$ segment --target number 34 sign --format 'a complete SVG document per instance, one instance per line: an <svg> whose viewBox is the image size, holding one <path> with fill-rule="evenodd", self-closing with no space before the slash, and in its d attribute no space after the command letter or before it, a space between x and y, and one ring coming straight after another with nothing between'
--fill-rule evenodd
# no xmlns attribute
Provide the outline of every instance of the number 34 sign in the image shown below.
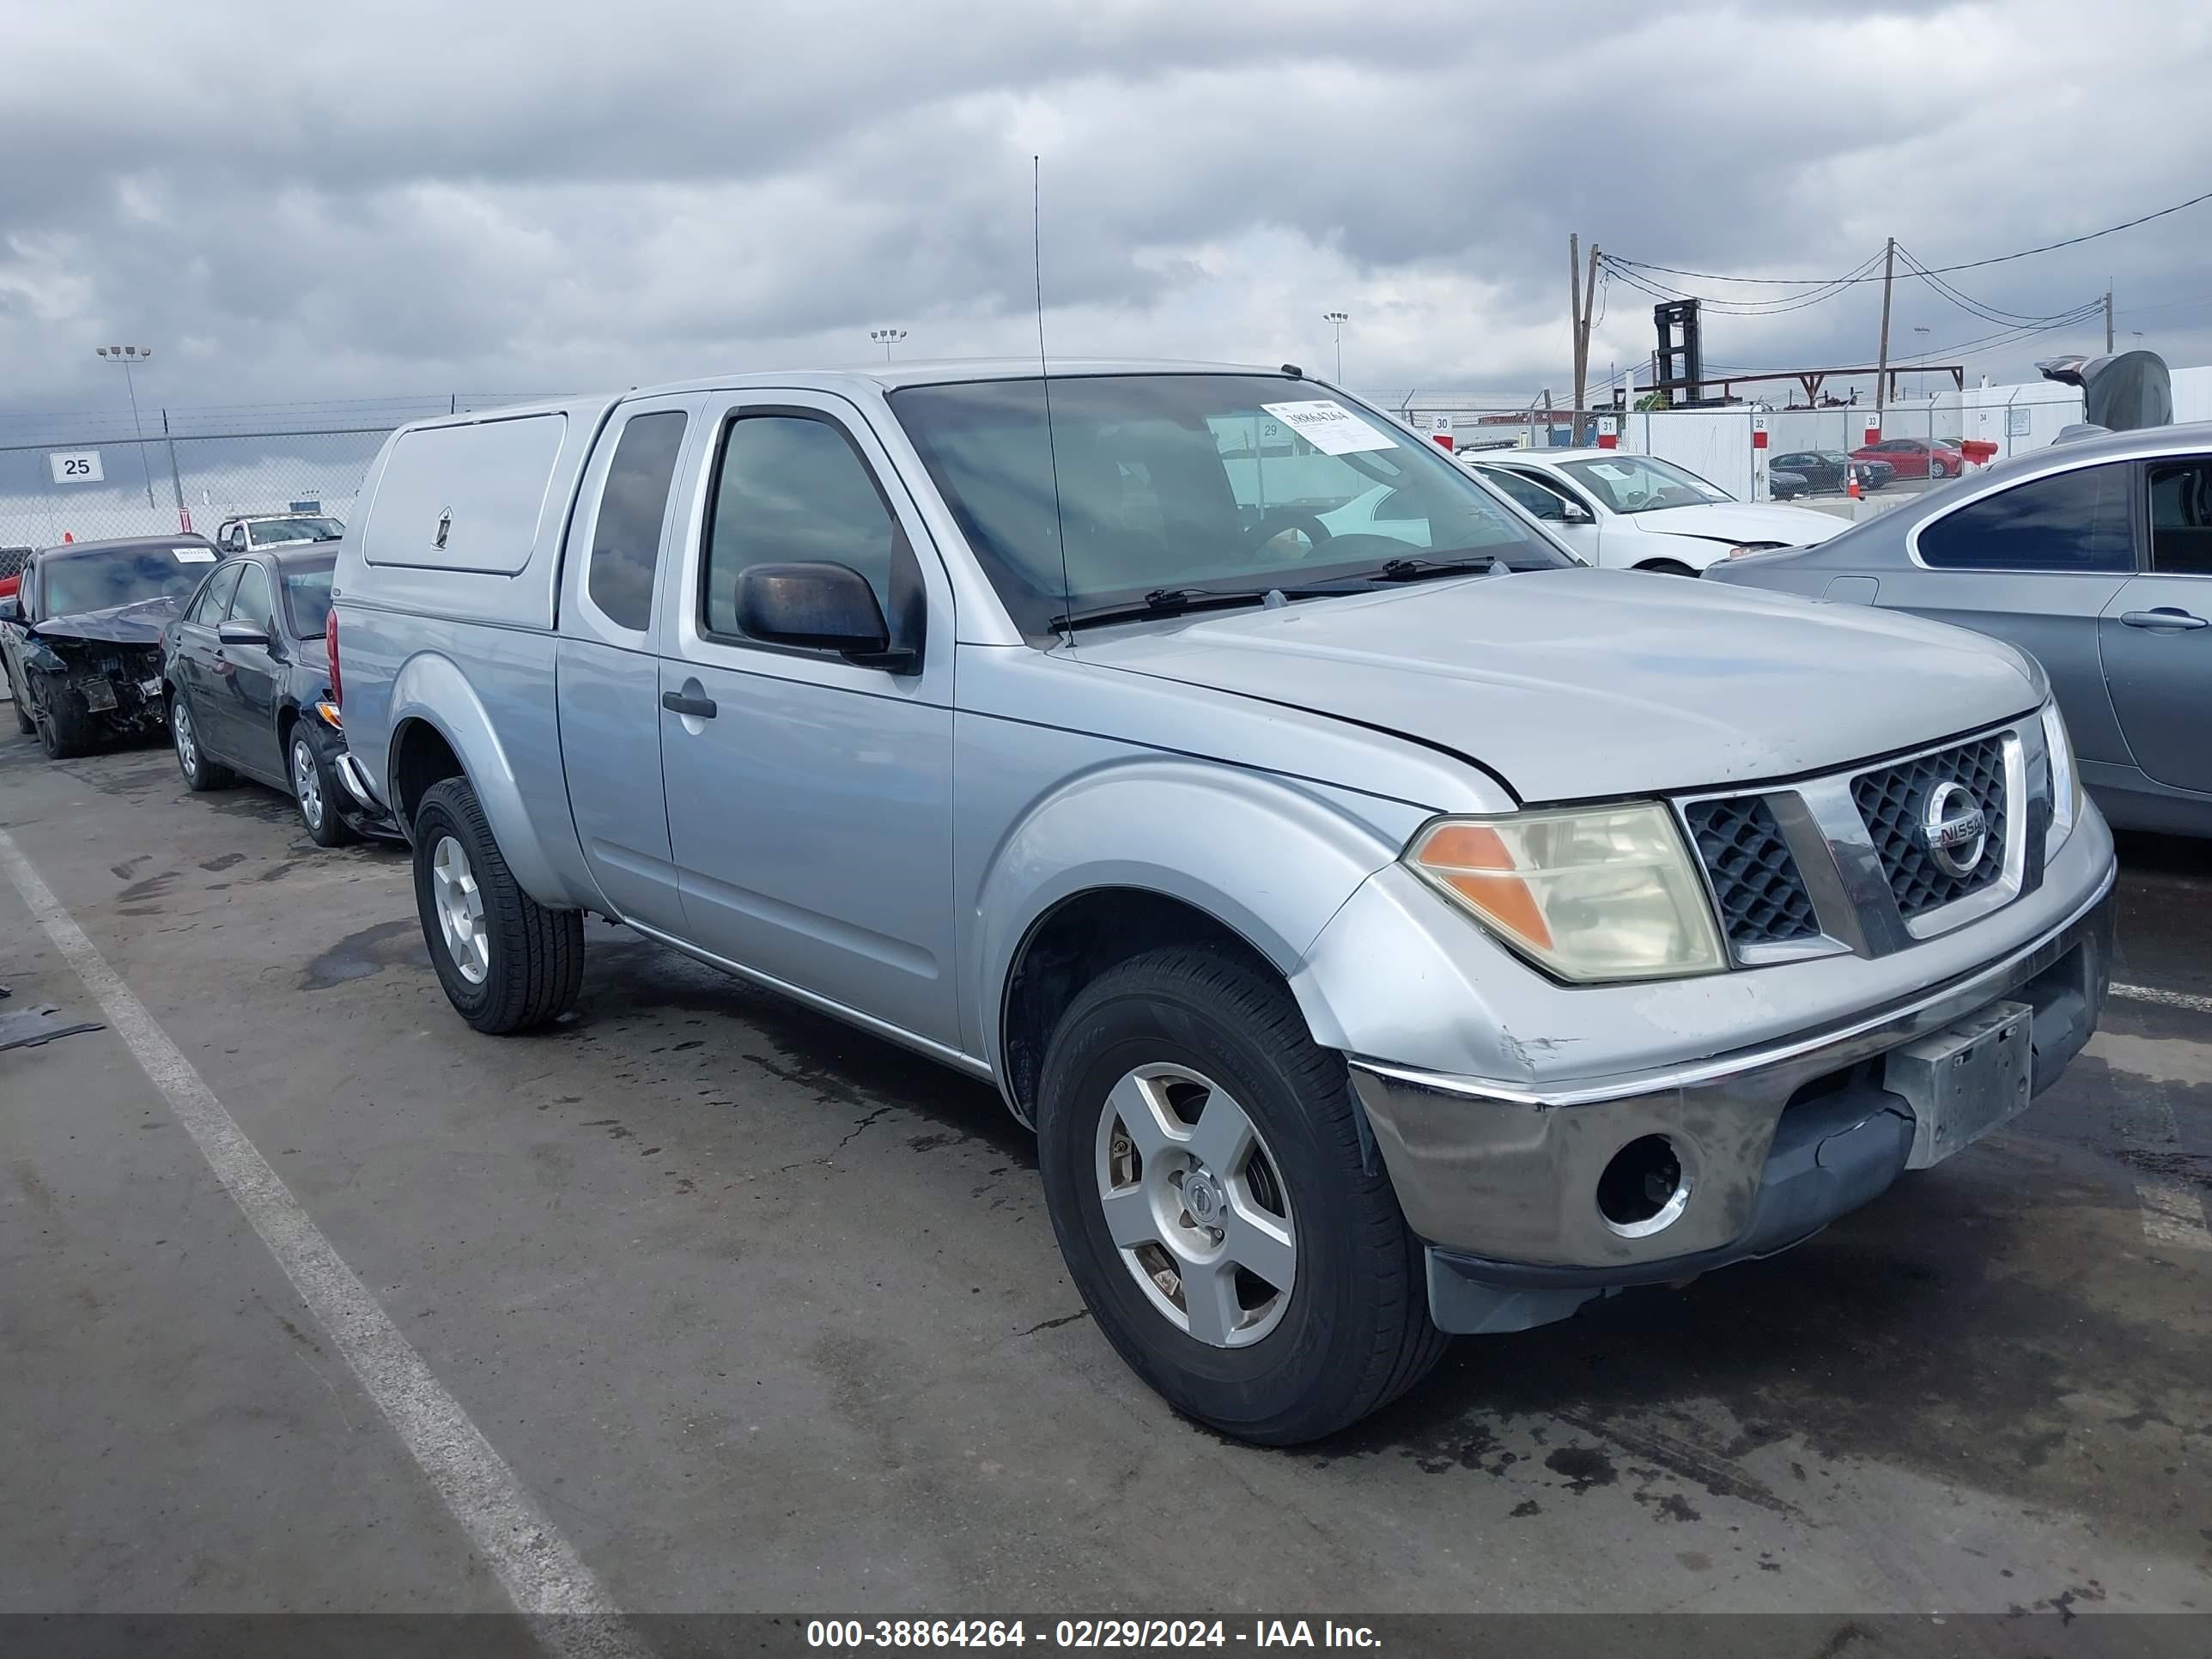
<svg viewBox="0 0 2212 1659"><path fill-rule="evenodd" d="M93 451L51 453L48 457L53 481L58 484L103 482L104 477L100 452Z"/></svg>

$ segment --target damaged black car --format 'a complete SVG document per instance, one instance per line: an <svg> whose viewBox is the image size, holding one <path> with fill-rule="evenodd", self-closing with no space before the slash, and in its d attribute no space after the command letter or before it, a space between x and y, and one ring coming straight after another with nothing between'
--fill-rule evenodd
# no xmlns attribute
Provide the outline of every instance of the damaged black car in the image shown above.
<svg viewBox="0 0 2212 1659"><path fill-rule="evenodd" d="M39 737L48 756L58 760L83 754L107 738L155 734L166 731L161 637L163 629L221 554L206 538L184 534L64 544L42 550L29 561L18 593L0 599L0 665L7 673L19 727Z"/></svg>

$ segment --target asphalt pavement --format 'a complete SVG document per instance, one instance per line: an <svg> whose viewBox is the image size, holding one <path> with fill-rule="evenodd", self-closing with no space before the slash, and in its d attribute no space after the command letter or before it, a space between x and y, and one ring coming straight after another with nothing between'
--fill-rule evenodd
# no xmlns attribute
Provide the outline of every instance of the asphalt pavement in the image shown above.
<svg viewBox="0 0 2212 1659"><path fill-rule="evenodd" d="M401 851L315 849L283 799L250 786L189 798L161 748L52 764L9 726L0 767L0 1014L98 1026L0 1057L0 1612L500 1610L515 1603L642 1613L1719 1611L2043 1613L2212 1609L2212 850L2194 842L2126 841L2118 998L2089 1053L2019 1121L1781 1257L1607 1301L1545 1331L1458 1342L1436 1376L1401 1404L1327 1444L1287 1454L1231 1445L1176 1417L1123 1369L1084 1313L1052 1244L1029 1140L988 1089L594 922L577 1012L547 1035L490 1040L453 1017L428 966Z"/></svg>

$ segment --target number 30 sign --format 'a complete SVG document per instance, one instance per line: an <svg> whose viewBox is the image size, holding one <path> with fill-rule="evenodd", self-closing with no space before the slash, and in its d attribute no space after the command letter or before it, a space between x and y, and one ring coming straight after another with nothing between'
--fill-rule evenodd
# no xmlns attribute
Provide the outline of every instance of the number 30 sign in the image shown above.
<svg viewBox="0 0 2212 1659"><path fill-rule="evenodd" d="M100 454L96 451L51 453L48 457L53 481L58 484L93 483L104 481Z"/></svg>

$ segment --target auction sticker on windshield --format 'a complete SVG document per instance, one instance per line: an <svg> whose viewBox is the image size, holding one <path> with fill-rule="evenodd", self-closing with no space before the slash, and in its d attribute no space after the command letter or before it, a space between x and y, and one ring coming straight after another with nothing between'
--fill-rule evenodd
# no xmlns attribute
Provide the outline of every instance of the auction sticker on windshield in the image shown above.
<svg viewBox="0 0 2212 1659"><path fill-rule="evenodd" d="M185 563L210 562L215 561L215 554L210 550L203 548L177 547L171 550L177 562Z"/></svg>
<svg viewBox="0 0 2212 1659"><path fill-rule="evenodd" d="M1365 422L1336 401L1327 399L1262 404L1264 410L1323 453L1333 455L1395 448L1394 440Z"/></svg>

